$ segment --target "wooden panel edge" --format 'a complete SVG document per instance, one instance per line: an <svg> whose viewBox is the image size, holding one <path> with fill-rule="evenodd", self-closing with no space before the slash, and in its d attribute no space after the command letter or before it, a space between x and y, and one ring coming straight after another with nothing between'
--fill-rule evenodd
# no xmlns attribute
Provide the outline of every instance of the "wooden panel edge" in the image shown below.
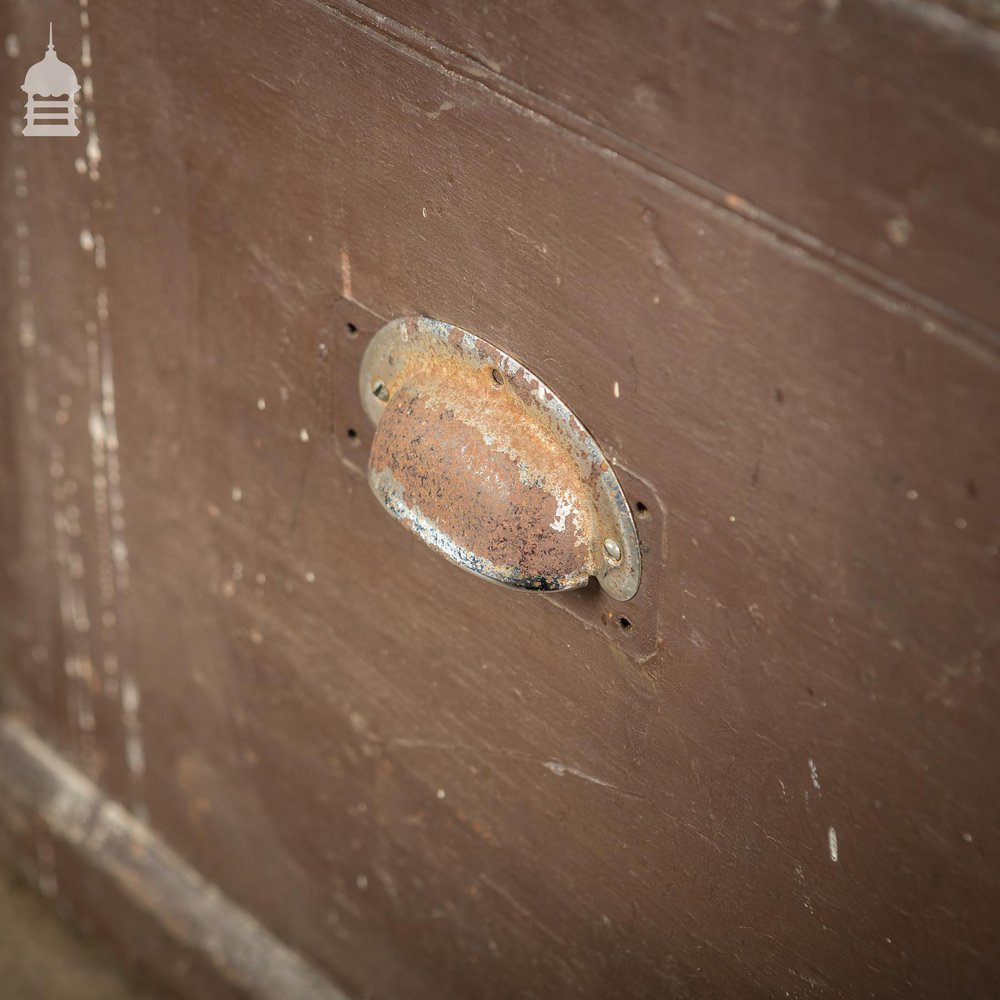
<svg viewBox="0 0 1000 1000"><path fill-rule="evenodd" d="M185 995L204 996L207 987L211 994L267 1000L295 997L299 1000L347 1000L347 996L319 971L198 874L141 820L101 791L22 722L8 715L0 717L0 822L14 841L23 839L23 831L38 825L51 839L57 853L64 852L83 870L84 878L75 881L76 888L106 907L108 890L121 899L125 917L106 929L141 960L153 957L141 953L150 936L139 932L138 925L152 923L186 961L174 962L165 971L160 961L149 965L172 974L170 984ZM93 912L85 897L71 901ZM199 975L184 975L193 964Z"/></svg>

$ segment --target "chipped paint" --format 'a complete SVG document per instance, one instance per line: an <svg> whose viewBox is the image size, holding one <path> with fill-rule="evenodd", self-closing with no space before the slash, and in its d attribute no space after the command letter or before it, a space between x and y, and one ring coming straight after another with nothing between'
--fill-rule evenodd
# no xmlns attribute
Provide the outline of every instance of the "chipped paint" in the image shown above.
<svg viewBox="0 0 1000 1000"><path fill-rule="evenodd" d="M151 828L111 799L25 725L8 716L0 719L0 786L3 790L5 812L23 823L37 816L39 887L48 896L60 889L56 880L56 856L75 859L70 869L90 872L141 921L154 919L169 947L213 970L226 990L245 997L294 997L298 1000L346 1000L346 996L302 956L284 944L173 851Z"/></svg>
<svg viewBox="0 0 1000 1000"><path fill-rule="evenodd" d="M131 782L131 807L140 817L145 813L141 784L146 769L140 714L141 700L137 679L129 664L119 656L118 607L121 594L129 588L130 576L112 348L110 295L107 283L108 251L98 212L102 201L98 196L87 209L80 237L81 249L93 260L93 313L84 320L87 381L87 425L91 444L92 492L95 529L96 576L99 685L109 698L117 698L123 736L123 754ZM102 153L99 139L92 73L86 73L83 90L84 120L87 133L83 174L100 190ZM91 18L86 0L80 0L81 62L88 71L94 65L90 34Z"/></svg>

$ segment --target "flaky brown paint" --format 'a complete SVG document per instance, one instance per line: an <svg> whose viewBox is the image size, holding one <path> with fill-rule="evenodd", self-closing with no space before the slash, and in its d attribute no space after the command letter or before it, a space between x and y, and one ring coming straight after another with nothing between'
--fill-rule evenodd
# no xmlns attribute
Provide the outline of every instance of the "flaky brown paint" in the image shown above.
<svg viewBox="0 0 1000 1000"><path fill-rule="evenodd" d="M244 911L353 995L426 997L777 996L934 998L998 993L997 610L997 238L995 34L931 16L936 5L876 2L657 7L615 2L581 8L393 4L396 21L351 0L262 4L158 2L89 6L92 100L101 157L93 171L85 145L30 143L3 129L4 391L1 471L5 704ZM502 344L559 391L617 465L645 544L671 546L648 604L629 602L632 630L592 617L589 590L541 598L480 586L395 529L370 495L341 413L339 298L380 316L438 315ZM82 845L59 845L59 894L137 945L194 997L206 994L154 935L185 942L201 978L213 960L204 943L127 911L70 860ZM126 552L111 547L89 420L102 406L88 362L95 343L114 380ZM79 6L68 2L0 13L23 53L2 62L4 93L13 95L50 18L80 52ZM50 864L45 824L15 831L30 868ZM101 594L116 554L130 573L109 604ZM10 335L30 312L36 340Z"/></svg>

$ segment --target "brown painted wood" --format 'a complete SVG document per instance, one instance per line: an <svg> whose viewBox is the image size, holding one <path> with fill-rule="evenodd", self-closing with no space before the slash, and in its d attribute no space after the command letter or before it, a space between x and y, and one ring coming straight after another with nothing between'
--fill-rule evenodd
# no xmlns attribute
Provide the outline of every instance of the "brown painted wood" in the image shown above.
<svg viewBox="0 0 1000 1000"><path fill-rule="evenodd" d="M832 260L870 280L900 282L894 294L927 294L982 336L1000 323L994 291L1000 224L1000 107L1000 37L936 3L891 0L748 3L738 0L660 4L631 0L597 4L584 0L517 5L469 0L430 5L410 0L388 0L380 8L416 33L443 41L435 56L596 138L610 148L715 200L757 216L763 224L814 252L818 239ZM349 0L330 0L331 5L379 25L365 6Z"/></svg>
<svg viewBox="0 0 1000 1000"><path fill-rule="evenodd" d="M995 188L982 141L963 176L963 206L984 205L981 225L963 208L915 217L911 257L877 254L888 197L860 224L866 164L809 143L773 144L758 130L723 164L774 192L789 162L805 171L768 210L880 270L868 278L664 174L552 116L528 113L493 83L446 70L441 52L389 24L367 27L362 11L297 0L268 6L182 1L90 10L93 104L102 158L87 175L85 143L46 144L3 133L6 324L14 331L30 306L35 341L4 337L4 487L17 533L5 541L4 630L12 646L6 703L265 928L356 996L990 996L998 987L997 624L998 370L989 330L1000 301L982 269ZM337 432L338 395L353 393L355 372L336 365L336 302L346 295L378 317L418 311L478 332L524 361L566 399L607 451L667 512L652 658L638 663L615 632L544 599L477 583L395 526L369 494ZM825 56L793 100L802 115L840 114L855 71ZM760 88L732 88L732 120L751 117L807 70L775 41ZM904 103L850 105L859 130L898 120L901 152L930 156ZM852 47L879 46L857 28L891 8L847 4L827 29ZM598 116L595 79L627 87L600 62L555 102ZM593 65L588 37L580 32L548 44L553 68ZM4 72L23 73L47 14L32 7L11 22L25 53ZM705 16L690 20L694 53L715 52L728 32ZM710 161L719 136L696 114L684 140ZM646 52L617 20L600 32L612 51ZM523 32L509 43L529 71L538 48L526 7ZM79 9L66 2L54 16L80 49ZM108 385L92 375L110 370L119 447L108 449ZM957 36L937 30L921 38L942 59ZM911 34L888 53L914 75ZM706 179L764 204L755 190L715 175ZM477 31L481 20L452 3L444 12ZM631 112L620 128L642 143L640 114ZM120 463L120 493L107 477L111 451ZM123 527L113 528L109 510L120 494ZM949 101L979 73L973 59ZM17 282L27 252L31 282Z"/></svg>

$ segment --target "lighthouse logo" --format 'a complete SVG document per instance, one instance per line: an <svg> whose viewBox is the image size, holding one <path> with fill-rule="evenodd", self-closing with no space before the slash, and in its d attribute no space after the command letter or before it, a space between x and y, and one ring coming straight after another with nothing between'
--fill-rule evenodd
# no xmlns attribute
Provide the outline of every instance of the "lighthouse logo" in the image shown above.
<svg viewBox="0 0 1000 1000"><path fill-rule="evenodd" d="M76 124L77 109L75 96L80 88L75 72L70 66L58 59L52 39L52 27L50 22L48 47L43 59L29 68L21 88L27 95L24 136L79 136L79 129Z"/></svg>

